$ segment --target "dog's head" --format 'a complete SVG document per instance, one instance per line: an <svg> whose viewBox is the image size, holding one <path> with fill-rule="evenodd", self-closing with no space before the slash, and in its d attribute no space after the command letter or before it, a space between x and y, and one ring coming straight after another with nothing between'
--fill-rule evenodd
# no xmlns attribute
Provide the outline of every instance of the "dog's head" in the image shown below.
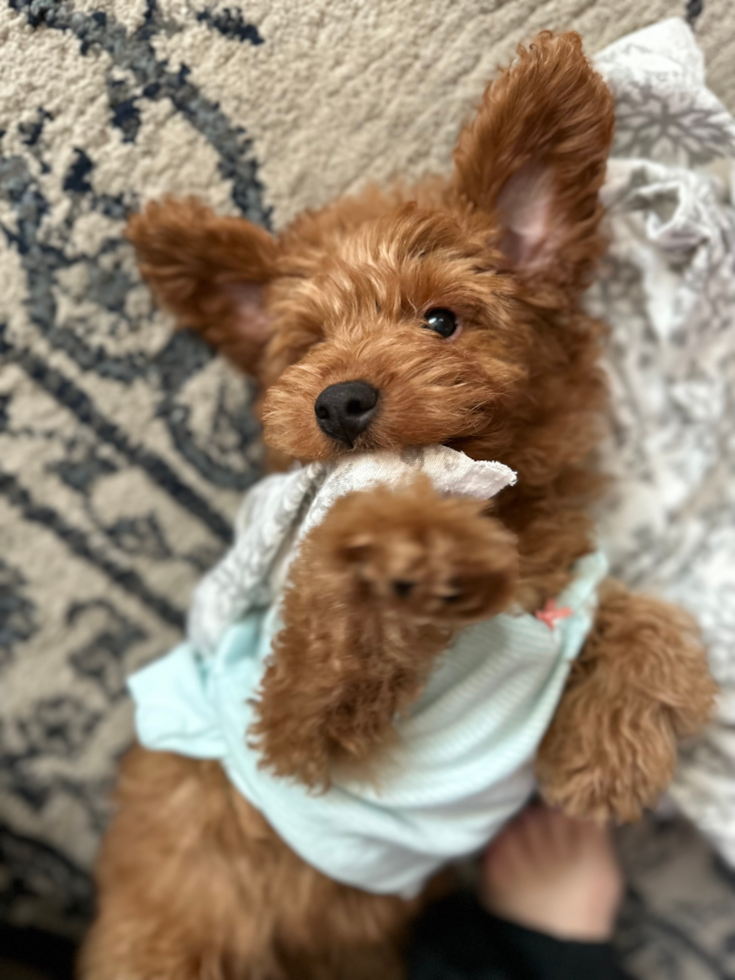
<svg viewBox="0 0 735 980"><path fill-rule="evenodd" d="M299 218L277 238L239 218L219 218L193 200L155 204L130 221L129 236L138 249L143 271L161 301L263 383L265 440L272 448L302 459L326 459L352 450L432 443L447 443L483 458L497 457L524 470L526 479L543 481L550 450L563 442L581 455L589 449L574 426L595 398L594 333L577 313L577 301L601 248L598 195L613 129L611 95L583 56L579 36L543 34L487 89L477 115L459 136L452 178L383 194L373 189Z"/></svg>

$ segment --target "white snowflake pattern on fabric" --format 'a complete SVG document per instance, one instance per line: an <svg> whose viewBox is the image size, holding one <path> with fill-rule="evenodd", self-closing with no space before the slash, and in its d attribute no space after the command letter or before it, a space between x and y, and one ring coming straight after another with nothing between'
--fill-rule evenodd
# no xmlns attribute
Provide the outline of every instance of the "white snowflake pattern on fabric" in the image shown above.
<svg viewBox="0 0 735 980"><path fill-rule="evenodd" d="M615 491L601 515L602 540L614 572L635 589L653 591L691 611L702 625L714 676L722 688L718 713L705 735L683 751L671 795L731 864L735 864L735 208L735 120L705 86L703 56L685 22L672 19L630 35L601 52L595 61L616 99L616 137L603 194L610 246L598 279L587 296L588 310L612 326L607 365L614 395L615 431L603 454L605 468L615 476Z"/></svg>

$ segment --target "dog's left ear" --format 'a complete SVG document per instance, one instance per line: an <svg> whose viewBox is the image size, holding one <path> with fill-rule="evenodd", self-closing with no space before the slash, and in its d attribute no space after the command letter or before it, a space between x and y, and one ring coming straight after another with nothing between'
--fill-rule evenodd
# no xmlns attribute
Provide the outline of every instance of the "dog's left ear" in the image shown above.
<svg viewBox="0 0 735 980"><path fill-rule="evenodd" d="M195 329L214 347L247 373L257 374L263 352L270 335L269 323L264 307L264 290L275 272L277 245L273 237L264 229L240 218L218 216L195 198L169 198L149 203L142 212L130 217L125 234L135 248L142 273L159 303L176 315L179 326Z"/></svg>
<svg viewBox="0 0 735 980"><path fill-rule="evenodd" d="M517 61L488 86L476 117L462 130L455 153L455 185L460 195L476 209L486 212L498 230L496 243L510 266L527 279L546 280L567 292L582 289L603 245L598 229L601 210L597 195L603 180L614 126L612 97L601 77L594 72L583 53L580 36L573 32L556 36L545 31L527 49L519 48Z"/></svg>

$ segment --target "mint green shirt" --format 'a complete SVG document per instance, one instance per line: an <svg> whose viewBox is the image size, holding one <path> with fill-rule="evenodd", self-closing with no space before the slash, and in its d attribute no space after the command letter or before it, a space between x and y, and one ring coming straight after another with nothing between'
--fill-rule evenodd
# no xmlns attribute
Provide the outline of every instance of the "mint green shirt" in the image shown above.
<svg viewBox="0 0 735 980"><path fill-rule="evenodd" d="M337 780L326 793L312 793L294 780L278 778L260 767L258 755L248 744L247 733L271 645L280 624L277 604L249 611L226 629L213 653L205 658L191 641L132 676L129 685L136 704L138 736L145 747L220 761L236 788L258 809L295 852L331 878L376 893L417 894L428 877L446 862L478 851L527 800L534 790L534 757L559 701L571 664L585 642L596 608L598 586L608 567L599 552L578 561L573 582L556 600L562 615L544 621L526 613L508 613L462 630L442 657L408 716L397 724L399 740L374 781Z"/></svg>

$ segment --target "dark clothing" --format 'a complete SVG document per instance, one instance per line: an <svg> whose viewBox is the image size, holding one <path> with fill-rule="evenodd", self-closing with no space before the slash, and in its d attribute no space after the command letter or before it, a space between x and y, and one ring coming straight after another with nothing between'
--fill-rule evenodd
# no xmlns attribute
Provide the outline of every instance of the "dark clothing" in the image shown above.
<svg viewBox="0 0 735 980"><path fill-rule="evenodd" d="M610 944L562 941L497 918L485 911L470 893L456 893L441 900L430 907L417 923L408 956L408 980L626 980L626 974L617 967Z"/></svg>

